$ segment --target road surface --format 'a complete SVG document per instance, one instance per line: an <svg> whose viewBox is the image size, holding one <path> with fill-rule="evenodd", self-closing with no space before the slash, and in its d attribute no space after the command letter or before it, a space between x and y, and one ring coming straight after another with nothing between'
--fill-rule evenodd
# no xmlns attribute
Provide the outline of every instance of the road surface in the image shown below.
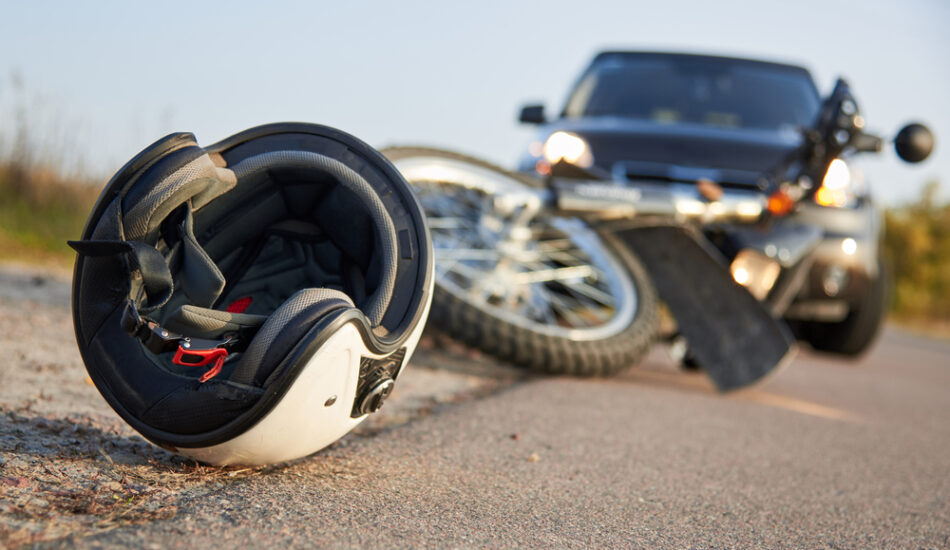
<svg viewBox="0 0 950 550"><path fill-rule="evenodd" d="M689 547L944 548L950 546L950 343L888 329L874 351L859 363L844 362L806 352L760 387L726 396L717 395L702 374L680 372L658 347L643 364L611 379L531 377L431 338L397 388L398 392L372 425L319 454L291 464L260 469L217 469L189 463L144 443L115 418L88 383L70 340L63 282L6 271L0 277L0 350L8 361L0 381L0 546L33 542L100 547L510 547Z"/></svg>

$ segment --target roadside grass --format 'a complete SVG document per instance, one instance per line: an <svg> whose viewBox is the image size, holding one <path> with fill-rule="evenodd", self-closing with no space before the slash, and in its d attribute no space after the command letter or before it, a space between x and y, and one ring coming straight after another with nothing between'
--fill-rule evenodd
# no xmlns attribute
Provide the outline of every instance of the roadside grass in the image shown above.
<svg viewBox="0 0 950 550"><path fill-rule="evenodd" d="M942 340L950 340L950 319L937 319L897 314L890 314L886 320L890 325L919 336Z"/></svg>
<svg viewBox="0 0 950 550"><path fill-rule="evenodd" d="M897 208L891 208L885 214L885 225L884 249L893 277L892 313L906 322L911 323L915 320L926 320L946 326L950 323L950 203L941 203L937 200L939 185L933 180L924 189L920 197L915 201Z"/></svg>
<svg viewBox="0 0 950 550"><path fill-rule="evenodd" d="M100 191L100 187L89 182L64 179L47 170L39 169L26 170L11 164L0 164L0 261L8 261L53 266L61 268L71 266L75 254L66 244L66 240L79 238L88 215Z"/></svg>

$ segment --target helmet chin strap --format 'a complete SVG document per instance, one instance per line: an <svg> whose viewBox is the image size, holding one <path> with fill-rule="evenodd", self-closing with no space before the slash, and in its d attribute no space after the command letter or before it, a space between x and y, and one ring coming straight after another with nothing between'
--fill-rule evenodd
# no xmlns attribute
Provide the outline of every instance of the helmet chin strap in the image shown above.
<svg viewBox="0 0 950 550"><path fill-rule="evenodd" d="M174 290L174 282L164 256L153 246L135 241L103 240L88 240L84 241L68 241L68 245L82 256L93 257L123 256L129 263L129 274L130 280L140 279L144 296L138 301L141 311L147 313L158 309L168 302Z"/></svg>
<svg viewBox="0 0 950 550"><path fill-rule="evenodd" d="M202 339L189 337L167 330L154 321L140 315L133 300L129 300L121 318L121 326L127 333L141 341L143 345L153 353L158 354L175 351L172 362L178 365L198 367L211 366L199 379L199 383L204 383L219 374L229 353L245 350L253 338L253 334L260 327L248 327L244 330L228 334L219 339Z"/></svg>

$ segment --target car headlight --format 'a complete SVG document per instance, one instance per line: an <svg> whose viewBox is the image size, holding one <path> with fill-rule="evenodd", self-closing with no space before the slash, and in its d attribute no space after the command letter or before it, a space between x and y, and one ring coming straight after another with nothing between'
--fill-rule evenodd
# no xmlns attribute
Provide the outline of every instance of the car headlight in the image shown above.
<svg viewBox="0 0 950 550"><path fill-rule="evenodd" d="M851 171L847 163L841 159L834 159L830 164L820 186L813 197L816 203L823 206L843 208L853 206L858 198L856 193Z"/></svg>
<svg viewBox="0 0 950 550"><path fill-rule="evenodd" d="M562 160L571 164L584 168L592 167L594 159L589 146L583 138L572 133L561 131L556 131L549 136L543 146L542 152L545 159L552 165Z"/></svg>

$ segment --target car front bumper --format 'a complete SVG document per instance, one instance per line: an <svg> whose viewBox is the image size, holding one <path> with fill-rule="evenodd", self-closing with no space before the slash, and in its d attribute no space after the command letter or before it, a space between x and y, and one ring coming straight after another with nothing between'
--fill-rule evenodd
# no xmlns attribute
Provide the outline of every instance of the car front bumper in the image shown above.
<svg viewBox="0 0 950 550"><path fill-rule="evenodd" d="M820 228L824 233L811 255L811 264L804 283L786 313L786 317L801 320L839 321L843 319L854 305L860 303L870 290L871 284L883 275L880 271L880 241L882 226L880 213L871 202L866 200L858 208L849 209L831 208L803 203L793 217L797 222Z"/></svg>

